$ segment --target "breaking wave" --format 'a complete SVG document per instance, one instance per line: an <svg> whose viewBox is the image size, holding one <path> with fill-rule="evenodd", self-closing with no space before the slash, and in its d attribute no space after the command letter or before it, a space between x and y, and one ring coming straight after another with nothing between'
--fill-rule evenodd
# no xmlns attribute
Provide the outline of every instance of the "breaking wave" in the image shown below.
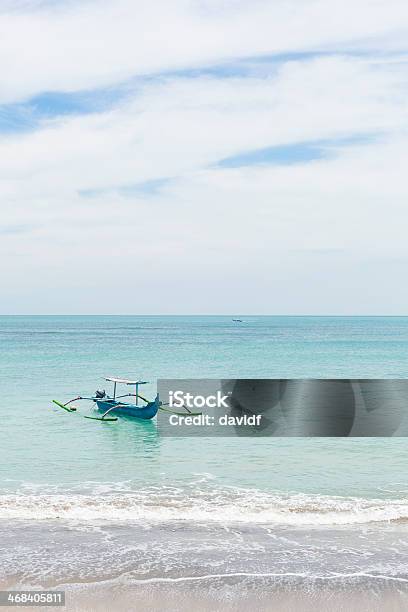
<svg viewBox="0 0 408 612"><path fill-rule="evenodd" d="M232 524L237 523L274 525L311 526L350 525L377 522L404 521L408 519L408 498L394 499L369 499L295 493L291 494L273 493L258 490L200 485L176 487L165 486L149 487L138 490L105 486L84 493L75 491L61 493L57 491L8 493L0 495L0 519L37 521L48 520L63 520L84 523L100 522L109 523L139 521L146 525L161 523L176 522Z"/></svg>

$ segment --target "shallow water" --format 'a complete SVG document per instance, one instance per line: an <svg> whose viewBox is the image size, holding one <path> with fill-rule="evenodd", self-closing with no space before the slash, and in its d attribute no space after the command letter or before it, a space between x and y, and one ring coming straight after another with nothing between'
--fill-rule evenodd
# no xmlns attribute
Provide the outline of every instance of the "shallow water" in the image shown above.
<svg viewBox="0 0 408 612"><path fill-rule="evenodd" d="M408 378L408 318L248 317L243 324L234 324L226 317L0 317L0 381L3 394L0 440L0 576L9 584L44 585L111 580L140 581L167 577L174 580L190 576L208 576L218 588L224 574L237 574L237 589L256 580L277 586L284 580L298 580L315 585L324 578L346 584L365 578L378 586L392 579L402 586L408 578L408 535L405 524L408 518L408 444L405 439L162 438L154 422L139 422L123 419L111 425L86 420L79 414L68 414L51 404L51 398L66 400L79 394L87 395L103 385L102 375L149 378L146 395L154 396L156 378L185 377L309 377Z"/></svg>

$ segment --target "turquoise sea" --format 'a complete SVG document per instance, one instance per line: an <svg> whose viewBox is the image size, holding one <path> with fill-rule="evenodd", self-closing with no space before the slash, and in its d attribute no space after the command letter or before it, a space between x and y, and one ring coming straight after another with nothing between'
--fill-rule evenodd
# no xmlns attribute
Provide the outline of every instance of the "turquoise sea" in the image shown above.
<svg viewBox="0 0 408 612"><path fill-rule="evenodd" d="M0 321L0 375L2 398L0 441L0 585L78 588L82 585L111 584L136 588L153 584L180 589L212 588L212 597L219 601L253 593L267 597L271 587L321 588L321 580L345 589L358 588L361 581L375 591L391 583L403 588L408 579L408 444L405 438L330 439L318 438L162 438L154 422L140 422L124 419L112 424L93 422L61 410L50 402L54 398L65 401L77 395L87 395L104 386L103 376L140 377L150 381L144 394L155 396L157 378L408 378L408 317L304 317L246 316L239 326L226 316L1 316Z"/></svg>

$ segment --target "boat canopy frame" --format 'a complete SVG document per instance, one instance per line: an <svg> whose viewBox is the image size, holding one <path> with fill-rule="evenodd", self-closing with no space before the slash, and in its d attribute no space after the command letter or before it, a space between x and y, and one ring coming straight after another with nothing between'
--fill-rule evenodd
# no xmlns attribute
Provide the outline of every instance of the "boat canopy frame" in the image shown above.
<svg viewBox="0 0 408 612"><path fill-rule="evenodd" d="M139 397L144 400L139 394L139 386L144 385L148 383L148 381L138 380L131 380L109 376L110 377L104 377L104 381L112 382L114 386L113 389L113 400L133 395L129 393L116 397L117 384L122 384L126 385L135 386L135 405L138 406L138 401Z"/></svg>

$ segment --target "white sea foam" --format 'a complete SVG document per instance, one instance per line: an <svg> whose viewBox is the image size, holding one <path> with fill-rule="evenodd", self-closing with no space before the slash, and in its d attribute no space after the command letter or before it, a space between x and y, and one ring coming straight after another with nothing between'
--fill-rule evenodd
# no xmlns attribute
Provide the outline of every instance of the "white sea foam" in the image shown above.
<svg viewBox="0 0 408 612"><path fill-rule="evenodd" d="M102 522L121 522L136 521L146 525L158 523L185 521L192 523L216 523L225 525L237 523L274 525L323 525L347 525L408 520L408 498L394 499L370 499L304 494L278 494L249 489L192 486L178 487L150 487L137 491L110 489L106 486L85 494L74 492L61 494L57 492L0 494L0 519L17 519L35 521L60 519L82 523Z"/></svg>

